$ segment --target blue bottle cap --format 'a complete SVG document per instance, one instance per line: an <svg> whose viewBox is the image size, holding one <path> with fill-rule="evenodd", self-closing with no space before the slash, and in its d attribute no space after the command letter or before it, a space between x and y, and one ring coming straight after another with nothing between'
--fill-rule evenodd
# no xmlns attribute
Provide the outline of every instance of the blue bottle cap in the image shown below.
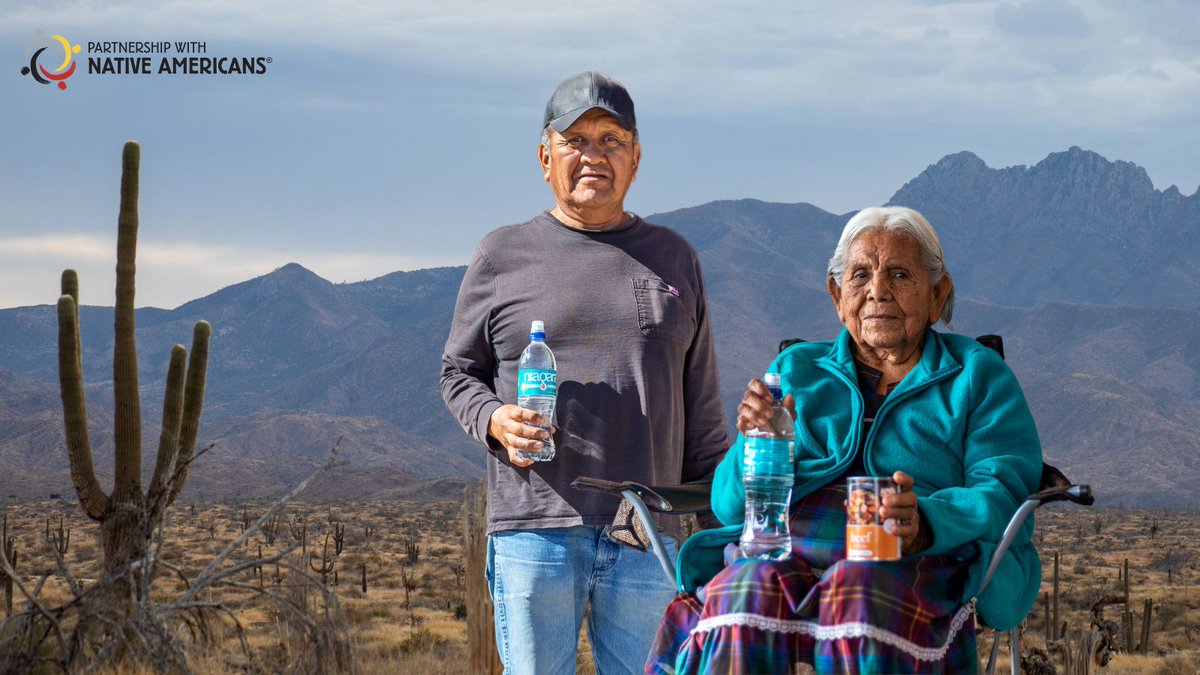
<svg viewBox="0 0 1200 675"><path fill-rule="evenodd" d="M763 379L764 383L776 400L782 400L781 377L780 373L765 373Z"/></svg>

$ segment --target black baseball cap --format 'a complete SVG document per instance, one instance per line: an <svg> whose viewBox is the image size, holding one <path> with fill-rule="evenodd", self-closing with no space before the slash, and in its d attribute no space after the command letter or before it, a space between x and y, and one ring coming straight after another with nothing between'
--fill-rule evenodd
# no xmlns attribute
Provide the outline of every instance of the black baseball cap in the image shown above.
<svg viewBox="0 0 1200 675"><path fill-rule="evenodd" d="M625 87L615 79L595 71L587 71L573 76L559 84L546 106L543 127L550 126L560 133L565 132L581 115L594 108L599 108L612 115L622 128L632 132L636 127L636 121L633 102Z"/></svg>

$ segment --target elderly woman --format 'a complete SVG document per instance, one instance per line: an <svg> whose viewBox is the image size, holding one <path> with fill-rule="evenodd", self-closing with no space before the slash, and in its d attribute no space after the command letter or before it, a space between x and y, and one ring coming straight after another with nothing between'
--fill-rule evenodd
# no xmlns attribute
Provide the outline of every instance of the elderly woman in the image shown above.
<svg viewBox="0 0 1200 675"><path fill-rule="evenodd" d="M781 375L785 406L795 411L795 475L791 507L792 557L779 561L742 560L736 542L744 520L743 455L744 431L769 425L771 396L761 382L753 380L738 409L739 437L714 476L712 508L726 527L697 533L679 550L679 587L698 591L678 596L668 609L646 669L650 672L785 672L804 662L821 672L968 672L978 670L972 606L989 626L1006 630L1020 621L1035 601L1040 583L1040 562L1030 539L1032 521L1005 556L987 591L978 594L986 564L1012 514L1038 484L1043 460L1034 422L1018 383L999 355L969 338L937 332L931 326L951 319L954 293L937 235L920 214L908 208L868 208L848 221L828 267L828 289L844 329L832 342L797 343L781 353L768 369ZM893 476L902 493L885 497L880 515L896 520L904 557L894 562L845 561L845 477L858 475Z"/></svg>

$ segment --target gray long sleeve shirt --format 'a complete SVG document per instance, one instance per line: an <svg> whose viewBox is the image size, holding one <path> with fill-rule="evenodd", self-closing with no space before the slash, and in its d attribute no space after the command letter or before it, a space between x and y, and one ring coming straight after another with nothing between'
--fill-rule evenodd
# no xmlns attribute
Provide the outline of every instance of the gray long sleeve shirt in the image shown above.
<svg viewBox="0 0 1200 675"><path fill-rule="evenodd" d="M728 447L704 285L696 253L679 234L638 218L622 230L596 233L571 229L545 212L526 223L496 229L480 243L463 280L443 358L440 386L446 405L470 435L488 445L489 531L609 524L619 503L610 495L572 490L568 484L580 475L667 485L709 476ZM490 416L503 403L516 403L517 362L527 343L531 320L545 321L546 341L556 356L558 375L556 457L523 469L509 464L506 451L487 435Z"/></svg>

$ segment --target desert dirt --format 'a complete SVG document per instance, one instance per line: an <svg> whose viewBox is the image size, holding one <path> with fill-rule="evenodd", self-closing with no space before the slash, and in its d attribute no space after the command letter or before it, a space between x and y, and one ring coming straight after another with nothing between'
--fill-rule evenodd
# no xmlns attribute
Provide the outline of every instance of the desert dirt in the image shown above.
<svg viewBox="0 0 1200 675"><path fill-rule="evenodd" d="M233 554L230 564L278 552L306 538L303 554L298 548L289 559L319 579L322 567L345 615L357 667L364 673L467 673L466 594L460 500L439 502L347 503L323 504L295 502L285 506L273 541L260 531ZM1113 639L1113 654L1103 673L1200 673L1200 512L1050 506L1039 510L1035 537L1043 562L1043 595L1026 620L1022 651L1040 651L1062 671L1067 644L1077 661L1081 636L1093 633L1091 608L1102 597L1114 601L1102 611ZM28 589L41 583L40 600L49 605L68 601L69 589L56 570L51 547L61 524L70 537L63 559L84 586L98 573L102 555L96 540L97 525L87 519L73 500L66 499L6 504L8 531L18 553L17 573ZM162 556L180 566L182 575L160 575L153 592L167 598L183 589L184 578L192 578L267 508L269 504L180 503L172 508L164 531ZM243 630L251 664L267 673L283 669L293 648L274 608L251 591L230 589L219 599L228 606ZM207 649L196 648L191 661L196 672L224 672L245 659L234 618L226 616L216 628L217 644ZM286 586L297 581L296 574L269 564L241 576L248 585ZM1058 552L1059 625L1066 624L1066 639L1046 641L1046 610L1053 607L1054 553ZM580 673L593 671L587 641L581 638ZM990 630L980 630L979 651L985 661L994 636ZM1128 560L1130 617L1125 616L1123 571ZM1007 638L1001 643L999 672L1008 672ZM1149 625L1142 625L1147 600L1152 601ZM17 591L13 610L26 607ZM340 553L335 552L338 531L343 539ZM1148 629L1149 641L1143 650L1142 635ZM365 568L367 589L361 590Z"/></svg>

